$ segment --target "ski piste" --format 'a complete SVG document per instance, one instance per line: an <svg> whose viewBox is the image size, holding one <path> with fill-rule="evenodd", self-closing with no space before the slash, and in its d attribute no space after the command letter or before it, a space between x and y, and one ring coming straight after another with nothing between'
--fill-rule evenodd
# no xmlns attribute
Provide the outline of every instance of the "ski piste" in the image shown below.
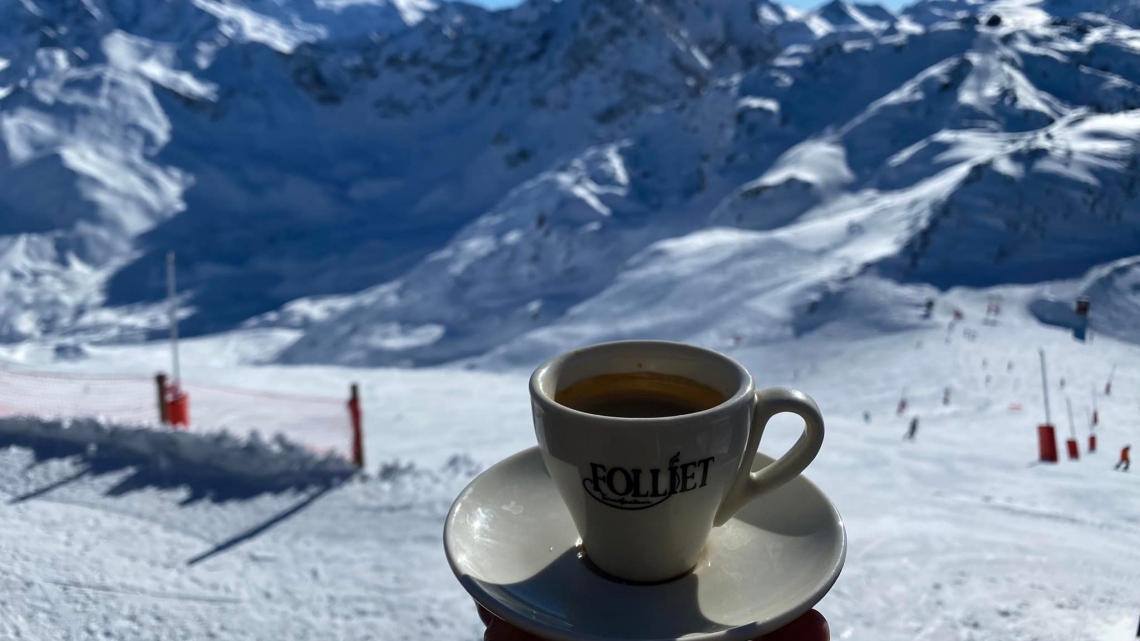
<svg viewBox="0 0 1140 641"><path fill-rule="evenodd" d="M945 343L945 316L906 331L873 335L864 321L848 320L825 336L726 351L756 374L759 385L793 384L816 397L827 421L826 444L806 475L834 500L848 530L851 554L837 585L817 607L829 618L835 638L906 641L923 635L1058 641L1128 638L1135 626L1135 568L1140 567L1140 506L1135 500L1137 475L1111 470L1122 445L1140 442L1139 347L1107 339L1081 345L1060 329L1042 326L1019 305L1008 304L999 327L978 326L974 341L957 332ZM366 473L335 483L295 475L298 486L233 494L252 483L235 472L209 480L182 479L179 459L144 458L122 468L100 469L100 458L47 441L28 447L0 428L0 489L8 503L0 515L9 599L0 604L2 630L14 638L153 639L156 635L253 639L478 637L483 624L446 566L439 539L443 518L455 495L477 471L535 442L525 384L529 370L294 368L248 365L224 336L185 341L183 376L322 392L359 380L369 422ZM1050 376L1068 379L1063 391L1054 377L1049 393L1062 399L1070 389L1075 414L1092 408L1085 389L1103 378L1109 358L1118 362L1113 396L1098 395L1100 451L1053 465L1036 463L1036 427L1043 417L1037 347L1048 350ZM107 348L66 367L71 371L142 371L167 348L157 345ZM262 468L256 457L274 448L242 449L241 407L233 407L233 439L215 444L234 457L233 470ZM763 450L774 455L786 449L799 431L795 420L778 416L766 432ZM969 319L983 317L985 293L962 291L948 297ZM922 429L912 444L898 438L917 415ZM910 399L903 416L894 414L900 388ZM190 431L177 436L206 442L214 437ZM955 390L950 403L942 403L946 386Z"/></svg>

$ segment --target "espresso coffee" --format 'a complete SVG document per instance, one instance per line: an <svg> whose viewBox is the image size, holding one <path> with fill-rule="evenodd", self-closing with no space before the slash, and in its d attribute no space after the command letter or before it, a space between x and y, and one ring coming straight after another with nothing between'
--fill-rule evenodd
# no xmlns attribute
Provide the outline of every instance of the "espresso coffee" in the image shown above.
<svg viewBox="0 0 1140 641"><path fill-rule="evenodd" d="M718 391L701 383L681 376L649 372L631 372L595 376L576 382L555 394L555 402L567 407L593 415L624 418L658 418L684 415L711 409L726 401L727 397Z"/></svg>

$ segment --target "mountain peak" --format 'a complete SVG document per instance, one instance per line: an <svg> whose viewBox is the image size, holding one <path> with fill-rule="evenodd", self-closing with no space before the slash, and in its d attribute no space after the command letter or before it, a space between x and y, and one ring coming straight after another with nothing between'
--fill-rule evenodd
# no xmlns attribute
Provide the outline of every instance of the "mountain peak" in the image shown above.
<svg viewBox="0 0 1140 641"><path fill-rule="evenodd" d="M895 16L890 11L879 5L873 4L855 4L846 2L842 0L833 0L817 10L815 15L825 20L836 29L859 29L873 31L884 29L894 22Z"/></svg>

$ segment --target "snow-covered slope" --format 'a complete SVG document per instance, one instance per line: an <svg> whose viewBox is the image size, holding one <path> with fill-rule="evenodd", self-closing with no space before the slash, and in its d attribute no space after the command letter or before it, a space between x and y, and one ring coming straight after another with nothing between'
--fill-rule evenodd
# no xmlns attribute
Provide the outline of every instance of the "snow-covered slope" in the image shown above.
<svg viewBox="0 0 1140 641"><path fill-rule="evenodd" d="M1042 322L1072 329L1087 326L1095 334L1101 333L1123 340L1140 344L1140 324L1136 323L1140 316L1140 259L1134 257L1124 259L1093 269L1080 280L1066 281L1050 285L1041 291L1030 304L1029 310ZM1087 298L1090 304L1090 313L1086 321L1077 314L1074 302L1079 297Z"/></svg>
<svg viewBox="0 0 1140 641"><path fill-rule="evenodd" d="M805 14L765 0L649 0L627 3L535 0L505 11L423 2L236 2L219 0L22 2L6 5L0 71L0 211L0 340L133 341L162 329L163 255L177 249L186 332L273 326L303 329L303 336L279 357L286 362L423 365L509 352L543 335L585 341L655 328L659 337L742 336L741 318L766 319L756 341L820 328L804 314L850 287L983 286L1076 279L1097 266L1135 255L1140 229L1135 202L1140 100L1140 34L1128 26L1127 4L1052 0L927 0L897 16L877 5L835 2ZM623 290L644 280L663 293L710 283L666 304L631 304ZM723 299L728 271L747 283ZM562 332L583 322L602 331Z"/></svg>
<svg viewBox="0 0 1140 641"><path fill-rule="evenodd" d="M6 154L0 154L0 245L0 275L5 292L0 315L0 339L11 340L95 325L96 337L145 330L130 320L132 309L120 310L125 322L109 324L83 315L101 302L141 302L151 295L143 286L121 294L109 278L130 279L130 265L148 245L142 239L187 209L186 191L204 185L202 171L162 157L178 139L189 138L199 163L211 166L203 149L231 144L228 131L195 132L192 120L211 121L208 106L224 108L240 101L231 95L259 82L231 73L226 83L209 79L205 70L224 66L221 51L236 53L247 68L256 56L278 67L269 76L291 74L288 57L300 46L327 38L354 37L365 24L370 33L384 33L418 20L430 6L421 2L234 3L209 0L153 3L128 0L53 1L23 0L0 6L0 130ZM263 95L274 88L266 86L252 93ZM216 231L208 242L217 243Z"/></svg>
<svg viewBox="0 0 1140 641"><path fill-rule="evenodd" d="M48 2L5 3L0 70L0 127L6 152L0 166L1 234L25 236L36 252L8 250L0 264L10 285L4 317L6 340L70 331L94 340L139 338L148 327L89 318L87 311L101 305L131 318L162 295L162 259L168 249L178 249L182 285L190 291L188 332L223 329L303 295L352 293L402 274L516 187L603 139L613 139L641 114L702 93L720 73L765 62L780 50L782 41L814 38L778 34L804 21L797 13L769 8L761 22L748 1L614 4L597 0L537 1L509 11L491 13L473 6L416 2L248 2L181 0L156 4L119 0Z"/></svg>
<svg viewBox="0 0 1140 641"><path fill-rule="evenodd" d="M1134 255L1140 238L1137 171L1140 125L1136 33L1118 25L1093 27L1080 20L995 27L954 20L921 30L788 50L770 64L716 85L665 113L645 117L617 143L598 145L524 185L402 278L374 290L314 327L282 357L288 361L423 364L493 353L528 357L595 340L644 335L681 340L772 340L821 327L818 304L852 287L897 288L897 283L984 287L1077 278L1096 265Z"/></svg>
<svg viewBox="0 0 1140 641"><path fill-rule="evenodd" d="M478 470L534 443L525 371L493 373L447 368L407 370L235 366L225 361L222 342L213 336L186 342L186 377L303 387L362 383L368 439L368 475L338 484L301 455L267 457L267 448L196 434L85 427L99 447L79 447L58 424L0 422L0 543L4 572L0 574L0 635L7 639L135 640L220 638L253 641L480 638L482 628L471 601L447 568L441 541L443 519L455 495ZM1140 442L1140 347L1104 337L1084 345L1020 312L1034 287L1001 288L1006 304L996 326L982 324L987 294L957 289L942 297L932 319L921 319L922 290L915 286L911 301L898 301L887 289L855 288L831 303L841 320L798 340L724 349L753 371L760 385L795 385L815 396L828 423L825 445L805 474L833 500L847 527L849 550L844 572L818 608L829 619L833 638L857 640L976 639L1011 641L1123 641L1135 634L1140 527L1136 474L1112 471L1121 446ZM1071 398L1082 459L1036 466L1036 425L1044 419L1037 347L1047 350L1053 415L1062 439L1069 433L1064 398ZM57 368L149 372L156 346L94 347L90 359ZM798 421L777 416L761 441L764 453L785 452L799 433ZM1099 408L1099 452L1086 452L1087 418L1094 400ZM915 442L901 439L912 416L921 420ZM1101 392L1113 362L1118 362L1111 397ZM895 414L900 394L909 401L904 415ZM965 315L948 333L954 307ZM890 332L869 334L870 322ZM203 455L214 469L203 475Z"/></svg>
<svg viewBox="0 0 1140 641"><path fill-rule="evenodd" d="M1078 18L1102 24L1106 19L1135 27L1140 26L1140 4L1133 0L920 0L906 8L901 14L905 18L927 25L947 20L987 20L996 19L1002 23L1025 24L1037 24L1054 19L1064 19Z"/></svg>

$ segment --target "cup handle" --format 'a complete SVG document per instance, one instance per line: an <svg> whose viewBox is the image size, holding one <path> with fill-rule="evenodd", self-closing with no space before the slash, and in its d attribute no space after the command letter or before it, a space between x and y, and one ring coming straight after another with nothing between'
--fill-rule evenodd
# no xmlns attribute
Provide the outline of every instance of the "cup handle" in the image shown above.
<svg viewBox="0 0 1140 641"><path fill-rule="evenodd" d="M788 388L769 388L755 392L755 402L747 444L740 469L715 516L714 525L721 526L753 499L786 483L802 472L815 457L822 446L824 435L824 421L815 400L803 392ZM797 442L782 457L755 473L751 472L761 437L769 420L776 414L790 412L804 418L805 428Z"/></svg>

